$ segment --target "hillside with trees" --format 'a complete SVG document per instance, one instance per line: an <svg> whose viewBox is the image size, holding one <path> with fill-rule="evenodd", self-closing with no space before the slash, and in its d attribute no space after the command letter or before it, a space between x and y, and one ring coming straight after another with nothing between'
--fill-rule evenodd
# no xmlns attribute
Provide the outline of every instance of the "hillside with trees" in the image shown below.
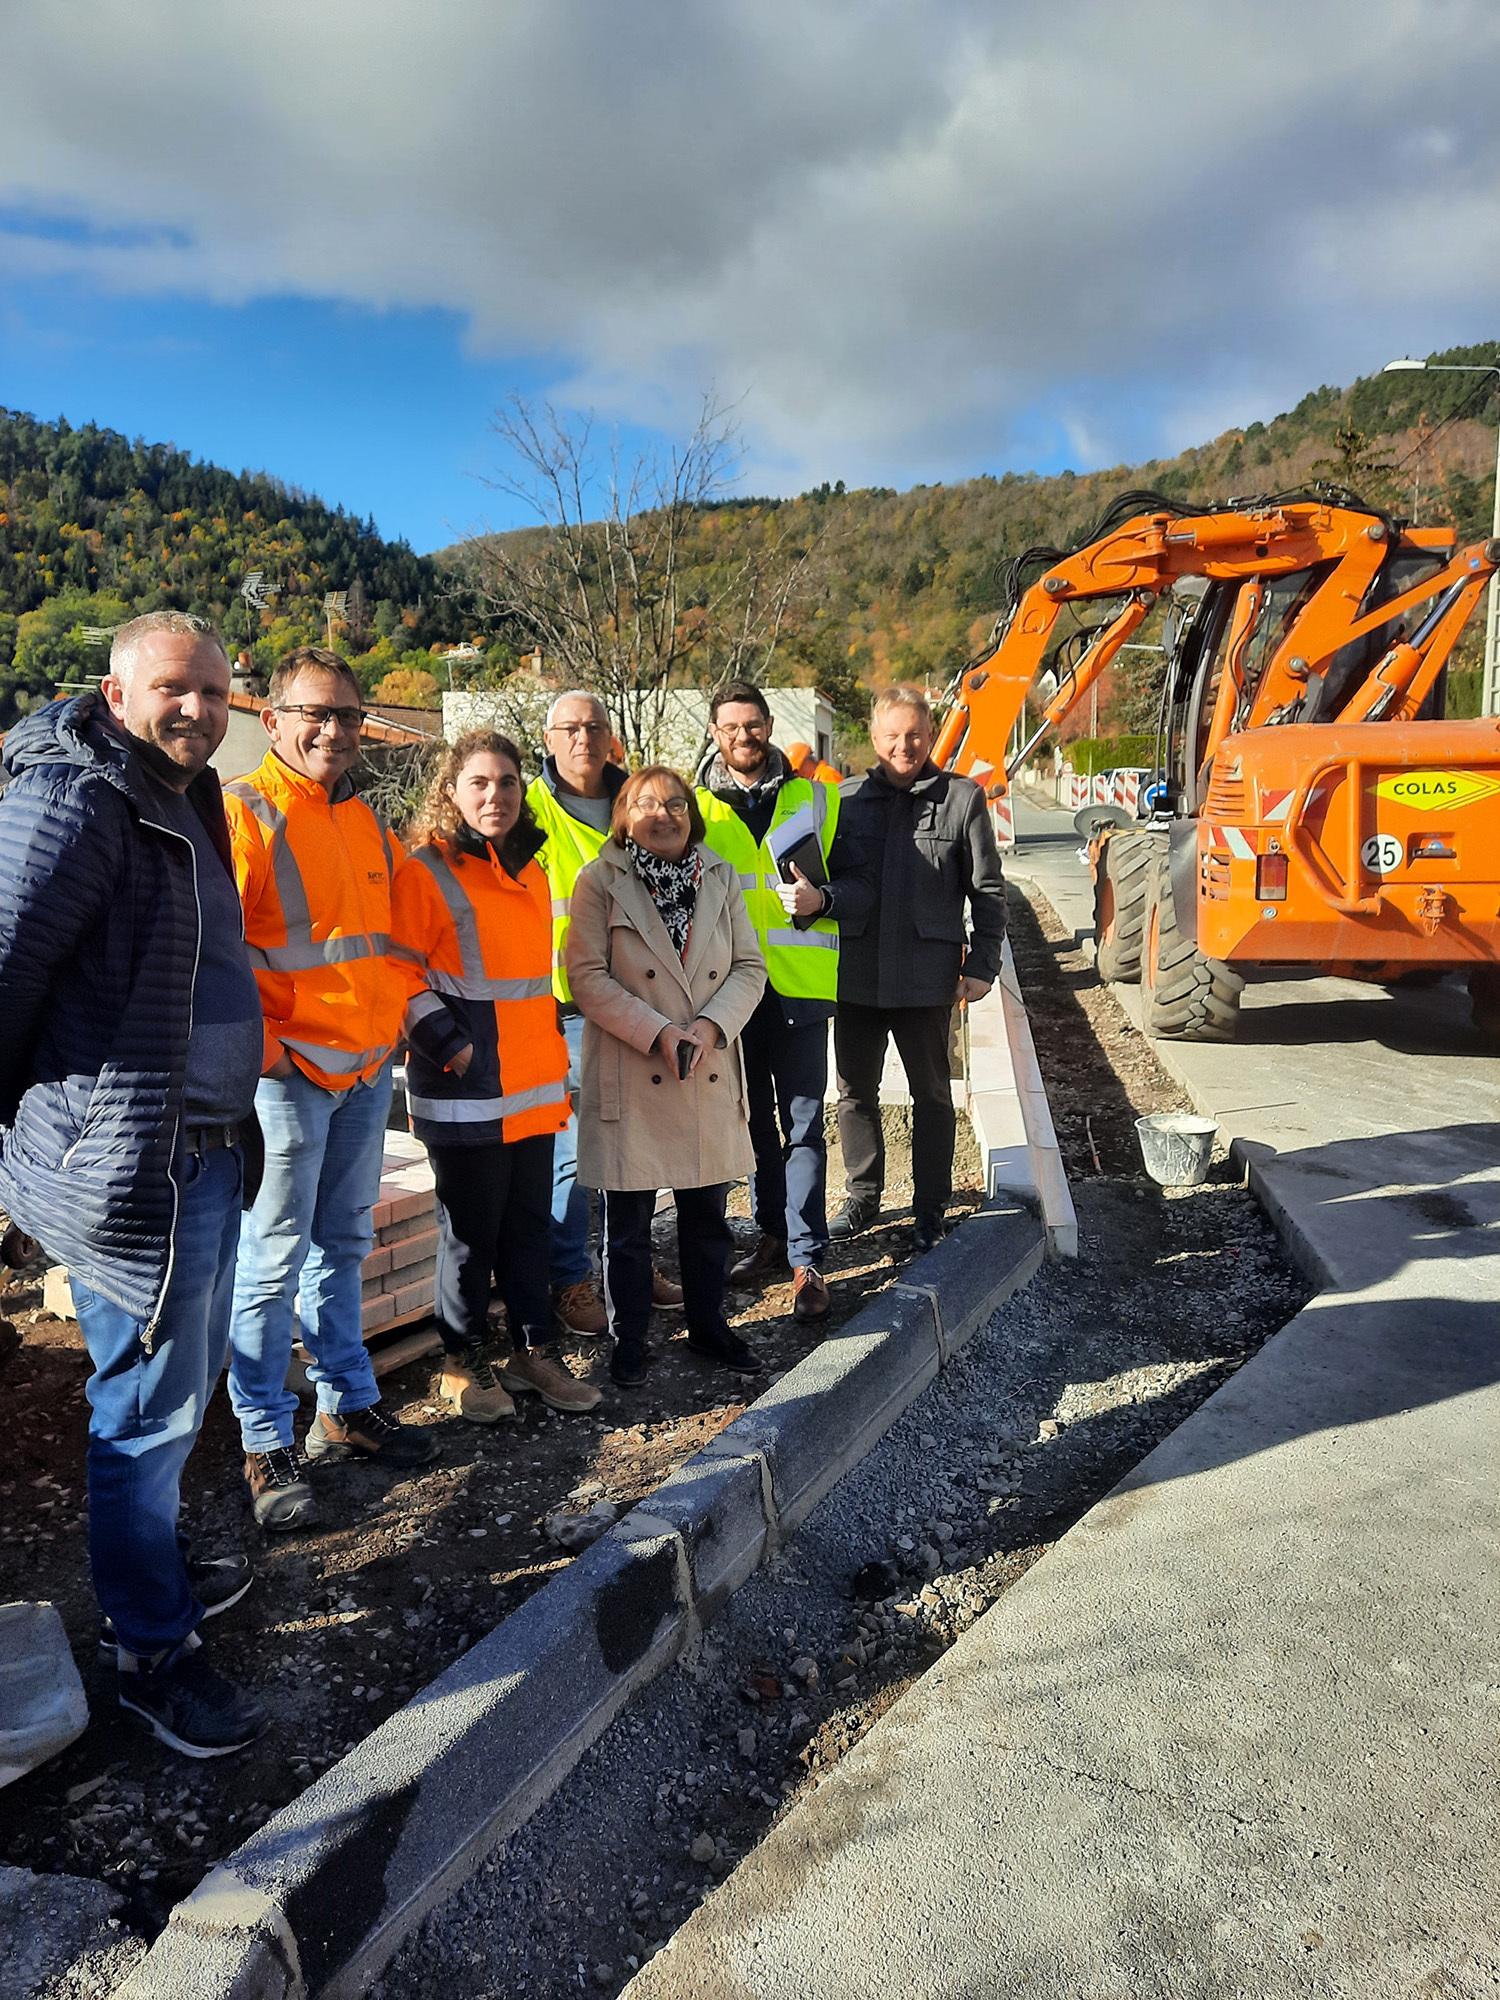
<svg viewBox="0 0 1500 2000"><path fill-rule="evenodd" d="M403 674L424 694L446 670L430 649L471 638L470 621L440 566L358 519L260 473L232 474L164 444L148 444L93 425L75 428L0 409L0 729L51 695L56 683L103 672L107 629L150 609L198 609L214 617L235 647L247 649L261 673L293 645L332 637L372 688L389 673ZM497 640L469 669L514 663ZM329 619L323 608L328 593L345 593L342 615ZM241 593L257 571L256 604Z"/></svg>
<svg viewBox="0 0 1500 2000"><path fill-rule="evenodd" d="M1408 371L1311 391L1291 410L1166 459L1086 473L984 475L959 484L851 491L834 482L789 499L728 497L738 446L733 424L709 401L691 437L660 460L594 460L587 428L514 402L495 422L515 475L500 483L533 510L539 524L422 557L363 522L257 474L229 474L168 447L0 412L0 726L49 693L55 680L103 666L80 634L163 604L206 608L264 672L289 645L330 635L381 699L424 705L444 686L499 686L538 647L546 675L595 684L645 739L652 690L748 671L772 683L818 683L833 699L856 749L871 689L899 678L941 687L986 640L1001 604L999 566L1024 549L1075 544L1118 491L1143 487L1204 504L1331 480L1417 525L1452 525L1468 541L1490 532L1500 377ZM1100 729L1129 732L1154 712L1149 655L1101 685ZM1471 620L1450 675L1450 712L1475 712L1481 635ZM1427 356L1434 364L1491 365L1500 350L1486 345ZM238 593L255 569L272 595L258 610ZM345 614L328 625L322 605L326 592L347 592Z"/></svg>

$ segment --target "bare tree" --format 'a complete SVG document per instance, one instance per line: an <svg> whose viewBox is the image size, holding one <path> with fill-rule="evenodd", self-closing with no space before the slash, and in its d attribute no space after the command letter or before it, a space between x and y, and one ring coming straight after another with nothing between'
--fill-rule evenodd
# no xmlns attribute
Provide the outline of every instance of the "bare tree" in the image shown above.
<svg viewBox="0 0 1500 2000"><path fill-rule="evenodd" d="M687 439L666 451L622 457L617 444L596 459L589 420L571 424L548 404L537 408L514 395L491 424L518 470L488 482L535 512L538 530L472 537L465 547L465 581L490 614L540 648L563 682L597 691L623 731L628 752L649 760L661 742L669 689L734 673L764 672L808 569L814 546L771 529L730 561L716 564L696 533L705 508L724 493L740 462L740 434L729 412L709 394Z"/></svg>

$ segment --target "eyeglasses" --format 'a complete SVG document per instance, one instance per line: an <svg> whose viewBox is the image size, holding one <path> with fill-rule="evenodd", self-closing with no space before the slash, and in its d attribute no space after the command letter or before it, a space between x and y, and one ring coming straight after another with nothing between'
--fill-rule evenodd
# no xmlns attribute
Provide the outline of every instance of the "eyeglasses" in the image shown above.
<svg viewBox="0 0 1500 2000"><path fill-rule="evenodd" d="M689 802L681 797L663 800L650 795L644 795L632 800L629 810L633 817L654 812L665 812L679 820L687 820L690 814Z"/></svg>
<svg viewBox="0 0 1500 2000"><path fill-rule="evenodd" d="M573 737L581 735L591 738L607 738L611 733L609 725L597 722L558 723L551 725L551 731Z"/></svg>
<svg viewBox="0 0 1500 2000"><path fill-rule="evenodd" d="M764 721L757 721L752 723L739 723L729 724L715 723L711 725L716 733L727 735L763 736L769 734L770 724Z"/></svg>
<svg viewBox="0 0 1500 2000"><path fill-rule="evenodd" d="M342 730L357 730L362 727L367 712L358 707L334 707L306 704L284 704L277 706L276 712L282 714L295 714L321 731L331 720Z"/></svg>

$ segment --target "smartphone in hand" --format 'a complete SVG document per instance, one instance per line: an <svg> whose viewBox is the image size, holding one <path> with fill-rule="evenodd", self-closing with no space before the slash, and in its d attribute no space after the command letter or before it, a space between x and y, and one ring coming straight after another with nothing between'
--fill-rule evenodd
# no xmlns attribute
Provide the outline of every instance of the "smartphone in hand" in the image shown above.
<svg viewBox="0 0 1500 2000"><path fill-rule="evenodd" d="M681 1040L677 1047L677 1071L680 1080L687 1080L696 1045L693 1041Z"/></svg>

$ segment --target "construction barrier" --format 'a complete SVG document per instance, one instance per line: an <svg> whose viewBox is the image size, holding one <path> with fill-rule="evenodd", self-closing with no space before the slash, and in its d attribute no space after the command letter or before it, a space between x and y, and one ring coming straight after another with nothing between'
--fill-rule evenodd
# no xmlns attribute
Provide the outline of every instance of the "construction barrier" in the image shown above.
<svg viewBox="0 0 1500 2000"><path fill-rule="evenodd" d="M1008 795L990 801L992 822L998 847L1003 850L1015 846L1014 811L1012 796Z"/></svg>

